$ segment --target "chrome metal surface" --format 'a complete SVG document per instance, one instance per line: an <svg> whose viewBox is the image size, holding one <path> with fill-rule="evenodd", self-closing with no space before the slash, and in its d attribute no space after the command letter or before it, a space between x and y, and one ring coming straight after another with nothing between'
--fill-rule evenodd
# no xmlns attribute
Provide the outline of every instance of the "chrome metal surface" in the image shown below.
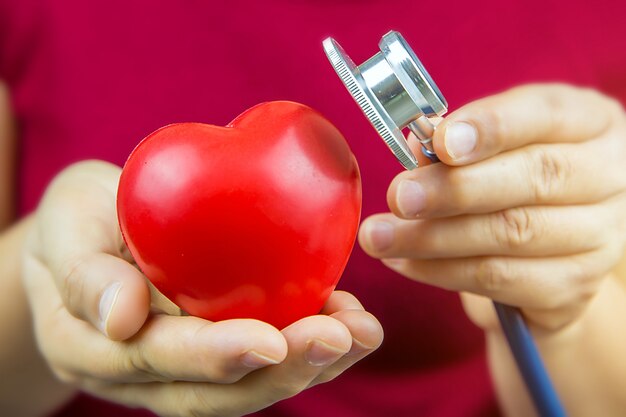
<svg viewBox="0 0 626 417"><path fill-rule="evenodd" d="M323 43L324 49L333 67L352 96L385 142L404 167L410 170L417 167L417 160L408 146L402 130L408 126L416 135L422 144L425 155L434 155L431 138L435 127L435 123L429 123L427 118L442 116L447 110L447 103L429 75L401 35L397 32L392 31L384 35L379 45L380 51L359 66L354 63L334 39L328 37Z"/></svg>

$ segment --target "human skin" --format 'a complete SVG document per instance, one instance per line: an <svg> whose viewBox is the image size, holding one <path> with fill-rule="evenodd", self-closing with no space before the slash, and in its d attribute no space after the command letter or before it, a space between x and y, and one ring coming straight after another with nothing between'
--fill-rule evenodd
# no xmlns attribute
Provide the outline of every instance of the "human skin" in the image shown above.
<svg viewBox="0 0 626 417"><path fill-rule="evenodd" d="M10 109L9 100L9 93L5 85L0 82L0 185L0 231L7 227L12 221L15 215L13 200L10 196L14 195L14 182L16 147L14 120Z"/></svg>
<svg viewBox="0 0 626 417"><path fill-rule="evenodd" d="M409 278L464 293L464 304L470 317L486 331L490 364L499 397L507 415L532 415L532 408L486 297L520 306L530 325L550 373L570 415L622 415L626 404L626 393L621 382L626 375L626 365L620 360L626 347L624 276L612 271L623 255L625 230L624 209L626 130L623 111L617 103L594 92L560 85L531 85L475 102L450 115L438 128L434 145L443 163L400 174L389 187L391 212L365 220L359 237L363 248ZM103 163L83 163L64 172L51 187L35 215L0 236L0 257L2 317L11 317L0 325L2 340L8 340L0 354L0 364L5 381L19 380L16 370L30 365L33 381L40 371L41 387L33 387L27 398L9 396L0 388L0 402L36 415L65 400L72 391L53 379L46 366L70 384L121 403L147 406L165 414L236 415L293 394L306 385L330 379L380 343L382 334L376 320L361 310L357 300L342 292L333 296L323 315L307 319L301 330L278 334L260 323L249 323L264 336L261 344L253 346L267 357L286 355L281 365L268 366L233 383L218 385L200 381L175 383L171 392L159 382L172 379L172 367L189 379L199 376L178 357L173 358L166 342L176 335L208 329L191 317L155 316L143 325L149 302L147 289L139 284L143 278L130 265L116 230L111 226L117 168ZM107 320L100 320L99 299L111 268L123 268L133 290L119 294ZM306 340L323 337L337 349L329 355L332 366L314 368L303 359ZM456 138L446 134L452 122L469 122L477 131L475 147L457 135L468 156L451 158L447 146ZM239 354L252 348L235 328L214 329L213 335L227 334L242 343L234 356L217 356L235 366L226 373L218 366L205 369L212 377L239 376ZM252 408L249 390L261 381L270 388ZM411 203L420 203L420 191L401 180L419 181L423 188L421 209L408 214ZM133 344L139 340L152 355L152 361L137 356ZM59 253L84 256L84 250L91 251L83 263L59 259ZM90 348L68 349L69 334ZM393 238L385 238L373 222L383 222ZM3 337L23 328L24 341ZM22 273L15 260L21 252L25 261ZM31 310L35 320L35 332L29 331ZM159 381L133 390L143 380ZM211 364L206 348L190 355L204 355ZM342 354L357 345L354 357ZM33 334L37 335L40 354L34 348ZM26 307L25 288L33 310ZM128 320L128 311L134 311L136 320ZM67 225L75 228L76 233L67 234ZM80 217L92 211L100 216ZM461 125L464 136L472 131ZM115 342L129 337L130 344ZM180 409L171 409L182 398ZM124 389L122 381L133 382Z"/></svg>
<svg viewBox="0 0 626 417"><path fill-rule="evenodd" d="M53 180L35 213L10 227L0 237L0 314L7 319L0 321L0 374L0 414L15 416L45 415L65 402L79 389L122 404L147 408L166 416L240 416L268 406L314 385L331 380L377 348L382 343L383 333L379 322L349 293L335 290L319 314L302 319L280 331L266 323L249 319L227 320L215 323L195 317L150 312L151 307L168 310L160 300L156 306L145 278L134 265L121 237L115 211L116 194L121 168L104 162L88 161L71 166ZM117 292L105 296L105 290L113 285Z"/></svg>
<svg viewBox="0 0 626 417"><path fill-rule="evenodd" d="M359 237L362 248L392 269L411 279L463 293L463 304L470 318L486 332L490 367L503 408L509 416L531 416L534 412L499 326L489 298L520 308L536 339L547 368L570 416L622 416L626 407L626 364L622 358L626 347L626 277L623 254L626 243L626 116L618 102L592 90L554 84L524 86L468 104L450 115L438 127L433 142L441 163L398 174L388 189L388 202L391 212L374 215L363 222ZM411 146L427 166L414 136L408 138Z"/></svg>

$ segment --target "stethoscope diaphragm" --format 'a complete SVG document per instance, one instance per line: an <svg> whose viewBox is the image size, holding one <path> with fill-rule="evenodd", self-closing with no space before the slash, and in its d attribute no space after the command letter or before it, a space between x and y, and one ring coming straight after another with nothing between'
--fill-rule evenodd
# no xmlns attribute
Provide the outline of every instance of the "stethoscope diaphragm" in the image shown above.
<svg viewBox="0 0 626 417"><path fill-rule="evenodd" d="M417 159L408 146L402 131L406 126L417 136L423 146L424 153L432 159L436 157L432 148L431 138L435 125L428 120L432 117L440 117L447 112L447 102L438 88L415 54L400 33L391 30L381 40L379 44L380 51L362 64L357 66L334 39L328 37L323 43L324 49L333 67L352 96L376 130L403 166L410 170L417 167Z"/></svg>

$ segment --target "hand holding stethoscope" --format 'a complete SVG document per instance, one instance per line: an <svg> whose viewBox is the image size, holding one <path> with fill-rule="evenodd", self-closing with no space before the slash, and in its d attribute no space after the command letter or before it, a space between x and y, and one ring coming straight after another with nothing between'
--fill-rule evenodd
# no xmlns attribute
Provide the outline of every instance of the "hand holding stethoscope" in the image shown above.
<svg viewBox="0 0 626 417"><path fill-rule="evenodd" d="M339 76L385 142L408 171L399 174L389 187L388 200L392 212L369 217L361 227L360 243L367 252L404 276L443 288L482 295L494 299L502 327L534 403L541 416L565 416L519 310L508 305L519 306L531 325L553 335L563 328L580 322L593 297L602 297L616 285L607 274L623 255L626 222L625 127L623 110L611 100L595 92L561 85L533 85L519 88L469 104L453 113L435 129L438 118L448 110L444 97L398 32L389 32L380 43L381 52L357 67L333 39L327 39L323 47ZM422 152L429 160L445 162L418 169L416 155L419 140ZM407 126L416 137L406 142L401 130ZM599 148L613 150L601 158L591 158ZM477 318L479 309L470 301L469 315Z"/></svg>

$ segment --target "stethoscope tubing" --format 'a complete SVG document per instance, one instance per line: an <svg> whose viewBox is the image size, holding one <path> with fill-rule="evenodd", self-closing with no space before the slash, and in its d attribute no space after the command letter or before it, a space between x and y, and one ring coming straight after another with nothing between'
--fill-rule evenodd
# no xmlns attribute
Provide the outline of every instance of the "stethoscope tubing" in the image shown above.
<svg viewBox="0 0 626 417"><path fill-rule="evenodd" d="M503 331L523 379L538 413L542 417L566 417L566 413L544 365L536 345L519 309L494 301L493 303Z"/></svg>

